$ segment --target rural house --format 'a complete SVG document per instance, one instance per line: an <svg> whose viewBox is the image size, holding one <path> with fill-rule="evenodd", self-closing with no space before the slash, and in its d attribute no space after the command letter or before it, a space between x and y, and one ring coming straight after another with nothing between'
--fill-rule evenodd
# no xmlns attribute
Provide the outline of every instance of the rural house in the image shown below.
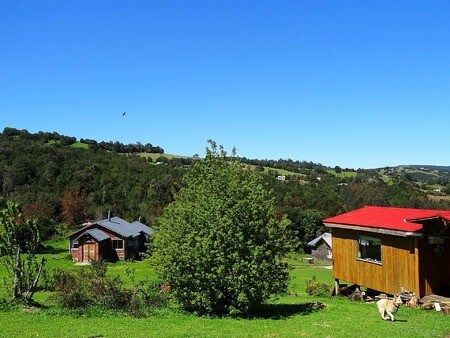
<svg viewBox="0 0 450 338"><path fill-rule="evenodd" d="M131 259L137 257L139 253L146 250L145 244L149 236L154 233L153 229L143 224L138 221L130 223L118 217L109 217L107 219L99 220L87 225L69 236L70 242L70 253L72 258L80 262L85 262L101 258L108 261L113 261Z"/></svg>
<svg viewBox="0 0 450 338"><path fill-rule="evenodd" d="M341 280L390 294L394 294L400 292L402 288L407 291L412 291L420 297L432 294L450 296L450 210L431 210L368 206L357 210L323 220L325 225L332 228L333 246L333 273L337 283Z"/></svg>
<svg viewBox="0 0 450 338"><path fill-rule="evenodd" d="M311 241L307 243L307 246L312 248L311 254L314 259L322 260L327 261L332 261L332 238L331 233L324 233Z"/></svg>

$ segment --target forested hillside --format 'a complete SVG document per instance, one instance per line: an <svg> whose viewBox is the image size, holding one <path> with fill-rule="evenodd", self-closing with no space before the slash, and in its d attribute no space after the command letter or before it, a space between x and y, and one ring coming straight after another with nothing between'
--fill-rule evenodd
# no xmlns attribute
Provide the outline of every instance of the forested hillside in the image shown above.
<svg viewBox="0 0 450 338"><path fill-rule="evenodd" d="M8 199L21 202L29 214L40 219L50 233L57 224L64 223L70 226L78 225L89 219L105 216L109 208L118 215L135 220L140 216L147 222L151 223L171 200L180 183L180 178L186 169L178 167L152 165L143 157L133 154L122 154L97 147L93 149L70 146L76 144L76 139L65 136L59 136L59 140L48 139L48 133L30 134L26 132L18 133L12 132L10 127L0 137L0 178L2 195Z"/></svg>
<svg viewBox="0 0 450 338"><path fill-rule="evenodd" d="M105 217L109 208L115 214L130 220L140 218L151 226L181 186L181 178L189 169L192 162L200 158L180 158L147 153L163 148L147 145L124 145L118 142L97 142L93 140L78 140L73 137L41 132L34 134L12 128L6 128L0 136L0 179L1 195L10 200L21 202L30 216L38 218L47 235L64 230L64 226L74 227L90 219ZM405 176L400 175L388 177L376 170L361 170L330 168L318 164L288 160L253 160L241 158L245 170L258 170L264 173L268 186L273 189L277 199L278 213L289 216L303 244L323 230L321 218L368 205L450 209L450 202L444 199L432 201L425 192L418 188ZM286 181L276 177L283 173Z"/></svg>

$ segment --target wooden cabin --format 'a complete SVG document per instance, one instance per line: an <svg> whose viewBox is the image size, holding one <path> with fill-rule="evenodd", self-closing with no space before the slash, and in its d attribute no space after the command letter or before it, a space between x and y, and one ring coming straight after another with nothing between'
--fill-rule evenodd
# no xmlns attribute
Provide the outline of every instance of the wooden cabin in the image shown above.
<svg viewBox="0 0 450 338"><path fill-rule="evenodd" d="M450 296L450 210L431 210L368 206L363 208L323 220L324 224L332 229L333 245L333 275L338 284L339 280L365 287L389 294L395 294L402 290L411 291L420 297L432 294Z"/></svg>
<svg viewBox="0 0 450 338"><path fill-rule="evenodd" d="M150 236L154 233L153 229L138 221L130 223L118 217L108 217L107 219L99 220L86 225L86 226L70 235L70 253L72 258L80 262L88 262L93 260L102 259L109 261L113 261L131 259L137 258L140 252L147 250L145 244Z"/></svg>
<svg viewBox="0 0 450 338"><path fill-rule="evenodd" d="M311 248L311 255L313 259L328 261L332 261L332 237L331 233L324 233L311 241L307 243L307 246Z"/></svg>

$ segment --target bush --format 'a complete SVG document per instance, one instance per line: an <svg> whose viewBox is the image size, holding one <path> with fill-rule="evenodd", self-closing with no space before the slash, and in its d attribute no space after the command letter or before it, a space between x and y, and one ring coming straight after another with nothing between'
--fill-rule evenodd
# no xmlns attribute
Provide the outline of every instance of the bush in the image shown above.
<svg viewBox="0 0 450 338"><path fill-rule="evenodd" d="M40 284L38 289L42 291L54 291L55 289L55 270L47 270L47 269L42 271L41 277Z"/></svg>
<svg viewBox="0 0 450 338"><path fill-rule="evenodd" d="M309 296L322 297L327 297L329 296L331 291L330 290L329 286L325 283L317 280L316 276L314 276L308 280L306 284L306 292Z"/></svg>
<svg viewBox="0 0 450 338"><path fill-rule="evenodd" d="M242 164L233 159L229 159L221 148L219 152L215 143L211 141L212 150L208 149L205 160L195 162L193 169L184 178L185 186L176 197L174 202L165 209L164 214L159 220L158 229L154 236L153 258L163 280L168 282L171 292L184 309L201 314L236 314L245 313L272 297L286 290L289 276L288 265L283 259L293 248L289 221L285 218L277 215L274 207L275 201L260 173L242 170Z"/></svg>
<svg viewBox="0 0 450 338"><path fill-rule="evenodd" d="M161 295L158 300L158 293L155 292L156 284L147 284L143 282L137 284L132 288L125 287L123 281L119 276L113 277L106 275L107 269L106 263L102 261L93 261L91 266L85 269L76 271L67 271L59 269L54 271L54 288L55 292L52 297L56 303L63 307L70 309L78 309L95 307L108 310L125 310L137 317L143 316L149 310L156 306L160 306L165 304L165 296Z"/></svg>

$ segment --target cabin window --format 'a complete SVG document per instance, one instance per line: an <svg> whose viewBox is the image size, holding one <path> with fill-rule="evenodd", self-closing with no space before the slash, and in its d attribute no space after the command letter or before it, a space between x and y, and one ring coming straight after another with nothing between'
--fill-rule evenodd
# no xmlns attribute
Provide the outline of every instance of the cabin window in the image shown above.
<svg viewBox="0 0 450 338"><path fill-rule="evenodd" d="M360 259L372 262L381 263L381 241L379 238L375 238L364 236L360 236L358 239L358 254L357 258Z"/></svg>
<svg viewBox="0 0 450 338"><path fill-rule="evenodd" d="M112 240L113 248L116 249L123 249L124 247L124 245L123 240Z"/></svg>

